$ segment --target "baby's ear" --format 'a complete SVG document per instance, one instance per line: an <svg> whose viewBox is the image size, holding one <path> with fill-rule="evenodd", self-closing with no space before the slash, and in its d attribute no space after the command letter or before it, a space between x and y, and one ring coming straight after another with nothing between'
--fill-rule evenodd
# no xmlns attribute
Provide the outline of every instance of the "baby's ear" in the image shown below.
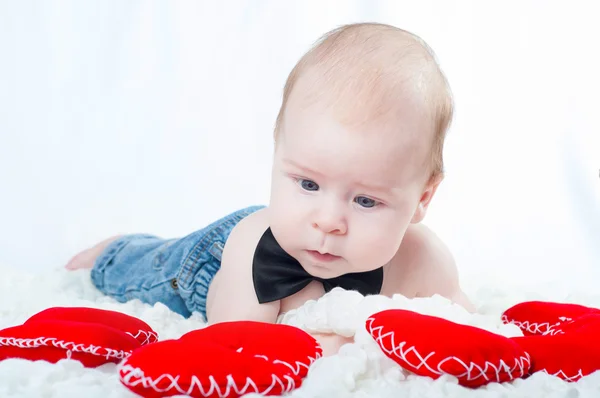
<svg viewBox="0 0 600 398"><path fill-rule="evenodd" d="M417 223L421 222L424 218L428 209L430 203L439 185L442 181L444 177L443 173L439 173L431 177L425 186L421 196L420 200L414 213L412 218L411 223Z"/></svg>

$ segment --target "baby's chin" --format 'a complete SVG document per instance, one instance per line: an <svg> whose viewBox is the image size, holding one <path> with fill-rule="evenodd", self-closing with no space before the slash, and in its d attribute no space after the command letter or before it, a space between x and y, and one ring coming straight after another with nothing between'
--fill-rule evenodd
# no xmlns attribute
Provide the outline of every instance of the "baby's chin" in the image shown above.
<svg viewBox="0 0 600 398"><path fill-rule="evenodd" d="M301 265L307 273L314 277L322 279L329 279L336 278L348 272L338 264L329 263L327 264L305 263L301 263Z"/></svg>
<svg viewBox="0 0 600 398"><path fill-rule="evenodd" d="M347 263L343 258L329 263L322 264L309 262L301 262L301 265L307 273L314 277L322 279L331 279L339 277L347 274L371 271L374 269L370 268L365 270L356 270Z"/></svg>

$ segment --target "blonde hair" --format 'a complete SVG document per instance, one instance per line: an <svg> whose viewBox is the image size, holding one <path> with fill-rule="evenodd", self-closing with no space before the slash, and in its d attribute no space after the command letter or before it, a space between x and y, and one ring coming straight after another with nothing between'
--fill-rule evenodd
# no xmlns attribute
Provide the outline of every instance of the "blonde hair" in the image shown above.
<svg viewBox="0 0 600 398"><path fill-rule="evenodd" d="M415 83L419 93L428 105L433 124L433 136L429 166L431 170L431 178L443 175L443 150L446 134L452 120L454 107L450 87L436 60L433 51L421 38L407 31L388 25L376 23L360 23L341 26L323 35L297 63L288 76L284 89L282 103L276 121L274 135L276 141L281 128L290 96L300 76L318 67L320 84L314 86L332 88L338 98L353 98L353 102L344 101L345 106L350 108L360 106L361 113L371 118L379 117L392 110L392 105L409 82ZM348 114L357 115L350 110Z"/></svg>

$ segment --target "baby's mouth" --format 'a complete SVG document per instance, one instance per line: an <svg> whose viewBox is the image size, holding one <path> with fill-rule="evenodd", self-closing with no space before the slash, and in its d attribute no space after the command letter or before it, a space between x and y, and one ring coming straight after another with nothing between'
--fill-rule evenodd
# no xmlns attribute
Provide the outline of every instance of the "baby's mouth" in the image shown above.
<svg viewBox="0 0 600 398"><path fill-rule="evenodd" d="M331 262L341 258L340 256L335 255L328 253L321 253L317 251L313 250L307 250L307 251L311 257L320 262Z"/></svg>

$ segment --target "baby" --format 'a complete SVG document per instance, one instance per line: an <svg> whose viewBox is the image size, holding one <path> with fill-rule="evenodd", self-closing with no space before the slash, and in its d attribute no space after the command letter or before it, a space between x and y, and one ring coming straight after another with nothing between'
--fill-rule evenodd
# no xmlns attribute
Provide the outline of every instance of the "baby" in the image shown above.
<svg viewBox="0 0 600 398"><path fill-rule="evenodd" d="M143 234L112 237L77 255L66 265L68 269L91 268L91 278L98 289L120 301L138 299L151 304L161 302L186 317L198 311L209 324L235 320L276 322L280 314L299 307L337 286L364 294L403 295L409 297L424 297L440 294L472 311L472 306L460 287L456 266L449 250L431 230L420 224L443 177L443 145L453 111L451 92L429 46L413 34L388 25L364 23L343 26L328 33L299 61L288 77L275 127L275 143L270 202L268 207L259 206L242 209L180 239L165 239ZM340 337L319 335L326 355L333 353L345 340Z"/></svg>

